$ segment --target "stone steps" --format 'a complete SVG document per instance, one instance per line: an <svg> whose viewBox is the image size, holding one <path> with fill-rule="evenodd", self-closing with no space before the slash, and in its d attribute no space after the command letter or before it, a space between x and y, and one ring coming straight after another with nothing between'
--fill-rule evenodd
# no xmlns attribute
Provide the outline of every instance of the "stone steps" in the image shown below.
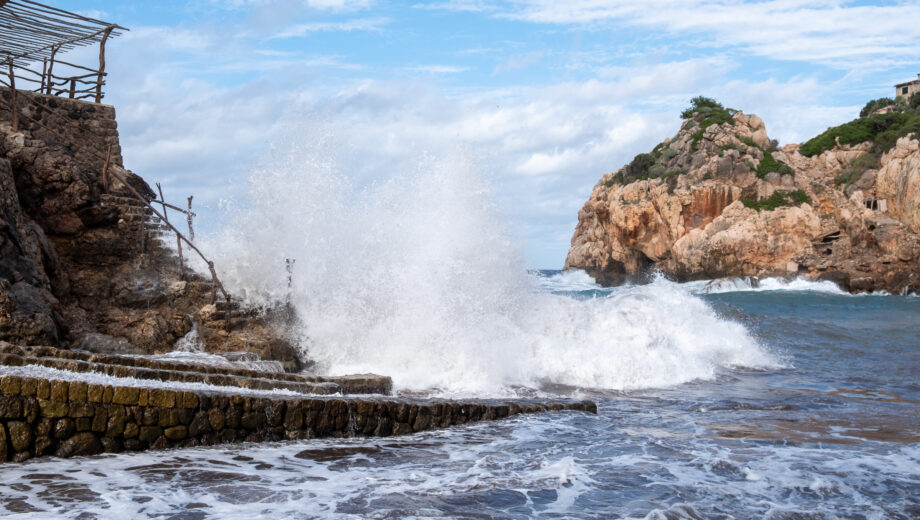
<svg viewBox="0 0 920 520"><path fill-rule="evenodd" d="M392 390L392 380L388 377L369 374L354 376L327 377L279 372L265 372L241 368L206 365L197 363L110 354L100 354L81 351L67 350L50 347L24 347L11 345L7 343L0 343L0 354L13 355L22 358L40 359L47 358L65 361L78 361L103 365L120 366L174 372L192 373L201 376L232 376L248 379L255 379L304 384L335 383L344 394L389 394Z"/></svg>
<svg viewBox="0 0 920 520"><path fill-rule="evenodd" d="M39 366L72 372L101 374L117 377L166 382L199 383L228 387L267 391L272 390L287 390L307 394L327 395L341 392L341 388L338 384L330 382L296 382L265 378L245 377L221 374L206 374L198 372L147 368L60 358L21 356L13 354L0 354L0 366Z"/></svg>
<svg viewBox="0 0 920 520"><path fill-rule="evenodd" d="M201 446L223 443L291 440L324 437L387 436L405 434L476 422L501 419L519 414L569 410L596 413L597 405L588 401L539 402L527 400L509 402L472 400L462 402L379 398L282 397L278 398L92 384L87 382L25 377L7 374L0 377L0 461L23 461L38 456L54 455L60 457L93 455L100 453Z"/></svg>

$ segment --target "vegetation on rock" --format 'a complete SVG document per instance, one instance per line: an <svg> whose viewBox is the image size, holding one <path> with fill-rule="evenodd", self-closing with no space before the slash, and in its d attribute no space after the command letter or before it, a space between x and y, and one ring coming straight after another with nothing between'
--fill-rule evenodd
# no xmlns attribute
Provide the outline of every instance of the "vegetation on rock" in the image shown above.
<svg viewBox="0 0 920 520"><path fill-rule="evenodd" d="M757 200L746 198L741 199L742 204L746 207L754 209L758 211L771 211L784 206L797 206L802 204L811 202L810 198L802 189L786 192L776 191L769 197L763 200Z"/></svg>
<svg viewBox="0 0 920 520"><path fill-rule="evenodd" d="M891 149L899 138L912 134L920 135L920 109L914 109L907 106L884 114L872 114L829 129L803 144L799 150L801 154L810 157L831 149L839 142L842 145L853 145L865 142L873 142L876 153L884 153Z"/></svg>

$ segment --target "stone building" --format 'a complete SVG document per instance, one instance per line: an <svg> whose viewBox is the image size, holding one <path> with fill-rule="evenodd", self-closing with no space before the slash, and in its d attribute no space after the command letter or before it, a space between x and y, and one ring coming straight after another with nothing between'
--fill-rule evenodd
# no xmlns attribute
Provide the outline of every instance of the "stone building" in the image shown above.
<svg viewBox="0 0 920 520"><path fill-rule="evenodd" d="M918 79L902 83L895 86L896 90L896 98L901 97L908 99L915 93L920 93L920 74L918 74Z"/></svg>

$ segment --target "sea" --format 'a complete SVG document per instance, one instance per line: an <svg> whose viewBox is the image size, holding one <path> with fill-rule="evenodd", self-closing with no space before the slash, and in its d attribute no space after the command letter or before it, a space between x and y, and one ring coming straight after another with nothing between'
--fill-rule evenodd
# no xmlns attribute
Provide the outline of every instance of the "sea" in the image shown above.
<svg viewBox="0 0 920 520"><path fill-rule="evenodd" d="M675 283L660 277L648 285L600 288L582 271L530 271L532 305L553 305L558 318L504 323L532 346L509 345L509 356L467 363L489 375L471 383L449 383L469 368L451 370L464 355L445 359L438 388L406 368L397 379L401 393L506 398L518 395L595 399L599 414L560 412L525 416L393 438L311 440L60 459L48 458L4 466L0 492L0 516L7 518L167 518L171 519L336 518L377 518L808 519L916 519L920 511L920 297L878 294L850 295L827 283L776 280ZM493 361L518 365L515 369L488 369Z"/></svg>
<svg viewBox="0 0 920 520"><path fill-rule="evenodd" d="M522 243L566 241L568 237L534 236L510 223L525 218L508 214L512 205L467 150L421 159L372 180L361 179L350 149L320 127L278 145L264 165L253 170L245 201L227 201L220 232L195 239L214 261L223 282L235 296L254 305L285 301L296 309L299 322L289 331L320 374L374 373L392 376L397 394L407 397L593 399L599 413L559 412L522 416L399 437L334 439L233 445L63 459L45 458L1 466L0 518L311 519L417 518L734 519L918 519L920 509L920 297L846 294L830 283L774 279L676 283L660 275L648 284L601 288L583 271L528 271Z"/></svg>

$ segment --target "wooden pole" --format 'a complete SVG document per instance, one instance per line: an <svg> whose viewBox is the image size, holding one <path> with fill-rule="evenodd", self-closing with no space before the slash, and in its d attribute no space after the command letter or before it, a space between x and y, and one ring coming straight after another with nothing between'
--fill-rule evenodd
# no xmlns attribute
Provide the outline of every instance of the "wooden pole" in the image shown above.
<svg viewBox="0 0 920 520"><path fill-rule="evenodd" d="M184 264L181 241L181 237L177 234L177 246L179 261L179 278L184 280ZM160 197L160 199L163 209L164 220L168 226L169 225L167 208L160 183L156 183Z"/></svg>
<svg viewBox="0 0 920 520"><path fill-rule="evenodd" d="M104 30L100 43L99 64L98 79L96 89L95 103L100 103L102 99L102 87L105 70L105 47L106 41L114 27L110 26Z"/></svg>
<svg viewBox="0 0 920 520"><path fill-rule="evenodd" d="M192 204L193 196L188 196L188 205L187 220L189 231L189 239L194 241L193 219Z"/></svg>
<svg viewBox="0 0 920 520"><path fill-rule="evenodd" d="M70 83L70 87L69 98L73 99L75 95L76 85L76 80L75 78L71 78Z"/></svg>
<svg viewBox="0 0 920 520"><path fill-rule="evenodd" d="M51 48L51 54L48 66L48 70L47 72L48 76L47 89L46 94L52 94L52 88L53 80L52 71L54 63L54 60L57 49L57 47L53 46Z"/></svg>
<svg viewBox="0 0 920 520"><path fill-rule="evenodd" d="M13 60L11 58L8 62L9 66L10 99L11 119L11 128L13 132L18 131L18 120L17 97L17 93L15 83L15 76Z"/></svg>
<svg viewBox="0 0 920 520"><path fill-rule="evenodd" d="M39 92L44 94L45 90L45 86L47 66L47 58L43 59L43 66L41 78L41 82Z"/></svg>
<svg viewBox="0 0 920 520"><path fill-rule="evenodd" d="M107 153L102 172L103 190L104 192L108 192L108 168L110 160L111 154L111 144L109 144L107 149Z"/></svg>

